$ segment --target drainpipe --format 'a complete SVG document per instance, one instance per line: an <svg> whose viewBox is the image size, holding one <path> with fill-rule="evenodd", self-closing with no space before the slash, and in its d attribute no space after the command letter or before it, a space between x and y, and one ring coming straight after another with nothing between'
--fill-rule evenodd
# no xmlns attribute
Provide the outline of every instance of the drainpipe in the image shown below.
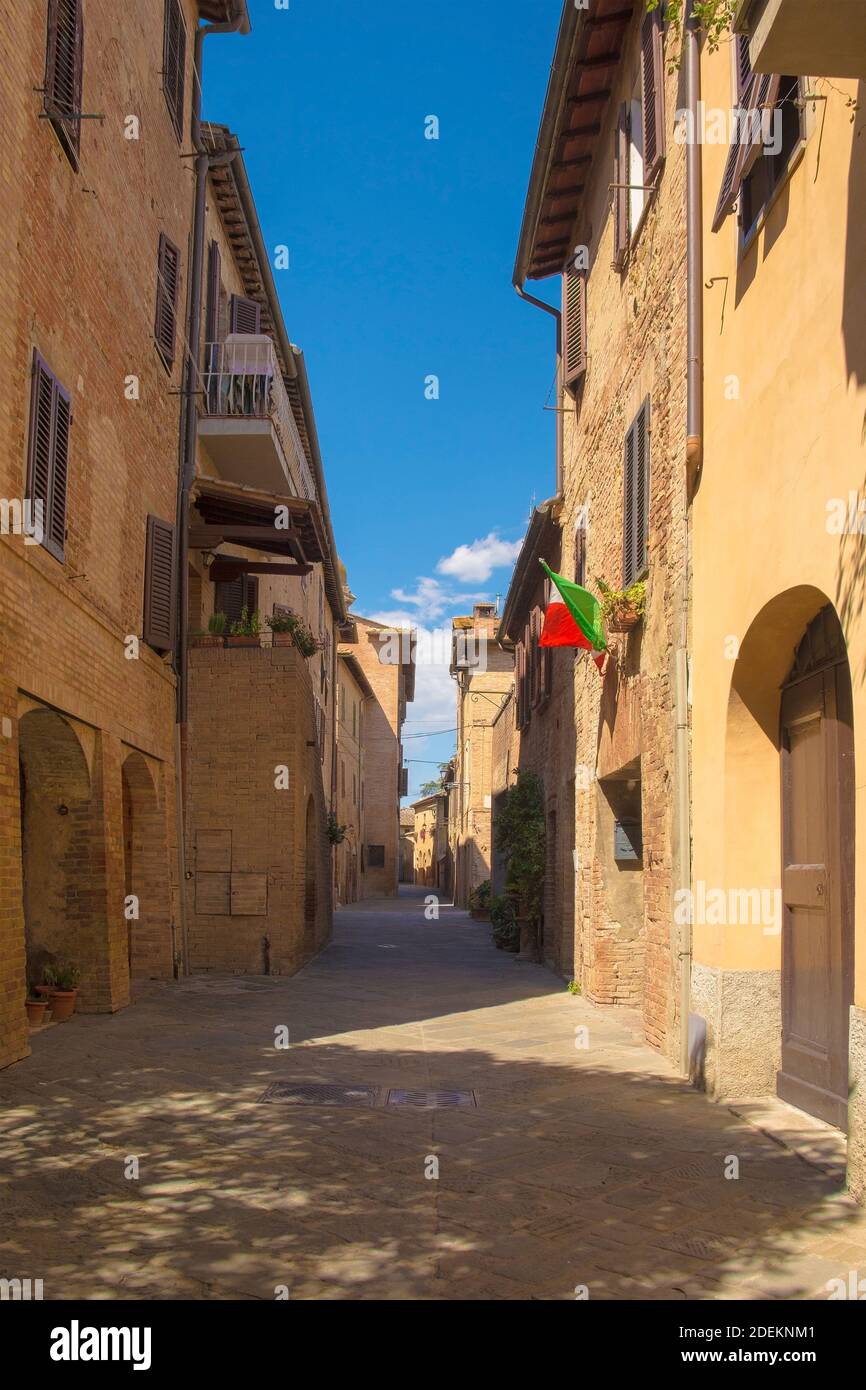
<svg viewBox="0 0 866 1390"><path fill-rule="evenodd" d="M184 974L189 975L189 940L185 898L186 888L185 792L186 784L186 728L188 713L188 512L190 491L195 472L197 425L195 395L200 353L202 286L207 180L211 161L202 143L201 119L203 46L206 36L219 33L250 33L250 24L245 0L233 0L232 19L197 27L194 42L191 136L195 156L194 169L195 183L192 248L190 258L188 310L180 415L180 443L176 509L177 567L177 639L174 657L174 666L177 682L175 744L178 855L180 882L181 948Z"/></svg>
<svg viewBox="0 0 866 1390"><path fill-rule="evenodd" d="M687 903L691 900L691 857L688 662L690 563L689 505L694 483L700 470L703 446L703 342L702 153L699 141L694 137L686 145L687 199L687 431L683 510L683 566L674 679L675 725L674 811L675 825L675 884ZM691 913L674 943L679 964L680 1014L679 1065L684 1076L689 1074L689 1026L691 973L693 948ZM689 0L685 32L686 96L692 134L698 132L697 118L700 95L700 45L699 22L694 12L693 0Z"/></svg>
<svg viewBox="0 0 866 1390"><path fill-rule="evenodd" d="M519 297L551 315L556 321L556 449L556 496L561 497L563 490L563 458L564 454L563 443L564 437L563 414L562 352L561 329L561 313L553 306L527 292L518 278L514 278L513 285Z"/></svg>

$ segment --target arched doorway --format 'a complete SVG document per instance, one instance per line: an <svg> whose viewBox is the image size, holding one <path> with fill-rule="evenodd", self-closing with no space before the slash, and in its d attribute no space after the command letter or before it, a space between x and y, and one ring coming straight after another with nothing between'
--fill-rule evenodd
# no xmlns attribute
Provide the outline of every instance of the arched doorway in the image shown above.
<svg viewBox="0 0 866 1390"><path fill-rule="evenodd" d="M172 971L171 913L166 851L165 829L155 785L145 758L139 752L129 752L122 765L122 780L125 912L127 924L127 948L130 978L165 978Z"/></svg>
<svg viewBox="0 0 866 1390"><path fill-rule="evenodd" d="M849 1009L853 999L854 932L853 915L854 861L854 749L852 687L845 640L836 612L829 603L809 622L782 690L780 724L782 803L782 1052L777 1091L783 1099L842 1129L847 1129Z"/></svg>
<svg viewBox="0 0 866 1390"><path fill-rule="evenodd" d="M91 781L87 761L74 729L62 716L50 709L30 709L21 716L19 727L22 879L28 981L39 982L46 966L69 965L80 969L82 998L86 1004L93 999L95 978L98 970L98 933L93 904L98 899L97 868L91 861Z"/></svg>
<svg viewBox="0 0 866 1390"><path fill-rule="evenodd" d="M311 794L307 800L305 835L304 913L304 950L306 954L315 951L318 902L317 867L318 849L316 830L316 817L314 799Z"/></svg>

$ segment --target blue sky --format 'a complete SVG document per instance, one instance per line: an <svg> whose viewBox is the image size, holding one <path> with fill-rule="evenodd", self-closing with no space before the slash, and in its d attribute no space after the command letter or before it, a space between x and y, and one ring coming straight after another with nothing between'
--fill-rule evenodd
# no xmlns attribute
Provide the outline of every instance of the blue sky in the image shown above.
<svg viewBox="0 0 866 1390"><path fill-rule="evenodd" d="M205 117L231 125L240 138L267 245L289 247L290 269L274 272L290 337L304 349L311 382L337 544L361 613L412 619L429 628L447 624L478 595L504 594L533 496L539 501L553 492L555 416L548 412L554 368L552 319L517 299L511 275L528 175L560 12L559 0L291 0L288 11L267 0L249 0L253 33L206 42ZM418 667L416 704L409 708L406 735L454 725L454 692L442 669ZM454 736L406 739L411 795L434 770L419 760L447 758ZM439 140L425 140L425 117L439 120ZM439 377L439 400L425 399L425 380Z"/></svg>

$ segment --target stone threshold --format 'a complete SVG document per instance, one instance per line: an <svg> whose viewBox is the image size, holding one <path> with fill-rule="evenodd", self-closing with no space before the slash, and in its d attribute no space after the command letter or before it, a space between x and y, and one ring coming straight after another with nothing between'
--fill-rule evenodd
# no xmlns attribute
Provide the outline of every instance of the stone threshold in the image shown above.
<svg viewBox="0 0 866 1390"><path fill-rule="evenodd" d="M843 1131L804 1112L775 1096L721 1101L733 1115L746 1121L774 1142L839 1182L840 1186L845 1186L847 1159L847 1137Z"/></svg>

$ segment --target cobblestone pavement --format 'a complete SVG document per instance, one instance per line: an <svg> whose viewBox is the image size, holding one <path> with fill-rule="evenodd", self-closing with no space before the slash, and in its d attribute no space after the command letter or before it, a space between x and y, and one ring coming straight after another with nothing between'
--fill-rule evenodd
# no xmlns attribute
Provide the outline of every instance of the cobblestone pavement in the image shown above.
<svg viewBox="0 0 866 1390"><path fill-rule="evenodd" d="M595 1299L827 1298L828 1280L866 1274L866 1215L840 1192L837 1180L776 1143L743 1116L696 1093L639 1039L631 1017L572 998L549 972L492 949L488 925L446 908L438 923L424 921L422 897L411 891L399 900L340 912L333 944L295 979L213 976L140 989L137 1004L115 1017L83 1016L33 1035L33 1056L0 1074L0 1275L44 1279L45 1298L271 1298L282 1284L294 1299L571 1299L580 1285ZM329 1107L258 1102L271 1083L302 1081L377 1088L374 1106ZM387 1105L389 1090L475 1091L477 1106L427 1109ZM275 1048L275 1028L288 1027L291 1047ZM725 1178L731 1155L739 1161L739 1179ZM588 1029L588 1048L575 1047L578 1027Z"/></svg>

